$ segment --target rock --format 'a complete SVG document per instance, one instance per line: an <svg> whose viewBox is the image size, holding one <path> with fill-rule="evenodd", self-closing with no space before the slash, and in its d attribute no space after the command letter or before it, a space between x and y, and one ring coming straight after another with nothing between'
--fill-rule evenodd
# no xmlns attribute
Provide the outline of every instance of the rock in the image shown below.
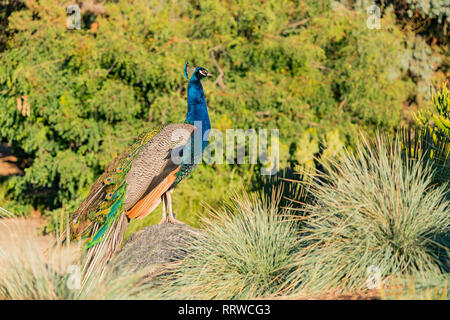
<svg viewBox="0 0 450 320"><path fill-rule="evenodd" d="M111 261L114 270L126 269L132 271L134 271L145 268L151 268L158 269L161 265L182 259L185 255L189 246L193 239L200 234L201 230L193 228L187 225L166 223L161 225L153 225L146 227L133 235L129 238Z"/></svg>

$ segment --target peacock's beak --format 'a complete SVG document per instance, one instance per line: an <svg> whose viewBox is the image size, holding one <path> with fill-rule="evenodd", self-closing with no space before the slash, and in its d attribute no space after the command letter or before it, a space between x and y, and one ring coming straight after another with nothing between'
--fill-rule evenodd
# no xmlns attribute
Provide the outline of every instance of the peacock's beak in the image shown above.
<svg viewBox="0 0 450 320"><path fill-rule="evenodd" d="M208 71L206 76L208 77L212 77L214 75L209 72Z"/></svg>

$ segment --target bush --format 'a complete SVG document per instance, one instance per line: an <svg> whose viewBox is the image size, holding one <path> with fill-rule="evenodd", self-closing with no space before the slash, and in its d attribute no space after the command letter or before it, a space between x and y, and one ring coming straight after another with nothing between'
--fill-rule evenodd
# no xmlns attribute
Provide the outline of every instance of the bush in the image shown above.
<svg viewBox="0 0 450 320"><path fill-rule="evenodd" d="M416 119L421 129L414 132L411 130L403 130L402 139L402 145L407 151L410 158L420 156L423 161L433 167L434 172L435 182L444 184L450 181L450 98L446 84L443 84L440 91L432 94L432 103L433 109L418 113Z"/></svg>
<svg viewBox="0 0 450 320"><path fill-rule="evenodd" d="M434 0L407 0L406 3L407 11L406 11L409 18L413 18L414 15L419 15L424 20L428 19L432 19L436 21L444 27L444 32L450 21L450 5L444 1ZM392 2L390 1L386 1L387 3Z"/></svg>
<svg viewBox="0 0 450 320"><path fill-rule="evenodd" d="M160 297L172 299L247 299L266 297L273 295L279 292L281 284L285 281L290 271L296 246L296 234L292 222L287 220L280 214L275 206L268 206L257 199L256 195L251 197L245 194L234 198L233 203L213 212L210 217L204 220L204 230L194 242L186 258L180 263L172 267L172 272L166 283L158 288Z"/></svg>
<svg viewBox="0 0 450 320"><path fill-rule="evenodd" d="M445 135L450 138L450 96L447 88L447 84L445 83L441 85L441 89L432 95L432 110L428 110L418 113L416 117L417 122L423 127L436 127Z"/></svg>
<svg viewBox="0 0 450 320"><path fill-rule="evenodd" d="M434 187L432 183L433 173L430 167L424 166L422 161L406 160L402 153L398 140L391 144L387 138L378 137L375 145L367 143L358 147L355 154L348 153L327 167L329 173L324 177L329 183L317 182L311 191L318 202L307 207L308 219L304 220L305 227L301 232L301 249L297 257L297 270L291 278L303 289L314 290L336 288L361 289L365 286L369 272L379 271L382 280L394 275L411 274L440 273L448 263L448 257L450 229L450 201L444 197L448 186Z"/></svg>

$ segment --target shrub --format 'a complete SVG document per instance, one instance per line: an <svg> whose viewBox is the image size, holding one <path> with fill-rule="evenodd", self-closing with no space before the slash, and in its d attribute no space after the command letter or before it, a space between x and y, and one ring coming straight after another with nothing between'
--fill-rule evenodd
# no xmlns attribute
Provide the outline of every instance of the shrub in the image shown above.
<svg viewBox="0 0 450 320"><path fill-rule="evenodd" d="M402 145L407 151L409 158L421 156L419 157L429 165L433 167L435 180L438 183L447 183L450 179L450 96L446 84L442 84L441 90L432 94L432 103L433 109L421 112L416 115L416 120L421 129L414 132L411 129L402 129Z"/></svg>
<svg viewBox="0 0 450 320"><path fill-rule="evenodd" d="M443 132L436 128L430 127L424 127L419 129L403 128L401 131L401 139L402 147L409 159L415 159L419 158L423 163L423 164L432 168L433 183L448 185L448 181L450 181L450 136L445 135ZM450 188L447 188L449 193L450 197Z"/></svg>
<svg viewBox="0 0 450 320"><path fill-rule="evenodd" d="M421 112L418 113L416 117L417 122L422 126L429 127L435 126L444 134L448 137L450 137L450 96L445 82L441 87L440 91L433 93L432 98L432 103L433 109Z"/></svg>
<svg viewBox="0 0 450 320"><path fill-rule="evenodd" d="M172 273L166 285L160 287L160 294L162 298L190 299L246 299L271 296L277 293L290 271L296 246L296 235L292 222L285 219L273 205L269 206L257 199L256 195L251 196L236 196L231 204L225 206L219 210L212 212L210 217L204 220L204 230L195 241L186 258L180 263L172 267Z"/></svg>
<svg viewBox="0 0 450 320"><path fill-rule="evenodd" d="M447 184L435 188L432 183L433 173L430 167L424 166L422 161L406 160L401 150L398 139L393 143L382 137L378 136L375 144L366 143L356 149L355 155L348 152L328 167L328 174L323 177L328 183L318 181L311 190L318 202L307 207L308 219L304 221L305 226L301 233L301 248L296 259L297 268L290 280L299 284L300 288L312 290L336 288L360 289L364 287L369 272L379 272L382 279L393 275L431 272L440 273L448 261L450 222L450 202L445 196Z"/></svg>

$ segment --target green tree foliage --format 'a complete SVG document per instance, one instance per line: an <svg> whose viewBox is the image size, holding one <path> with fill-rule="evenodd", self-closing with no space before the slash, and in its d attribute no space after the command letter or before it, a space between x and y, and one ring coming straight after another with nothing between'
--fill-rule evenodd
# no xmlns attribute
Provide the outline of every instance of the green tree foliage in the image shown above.
<svg viewBox="0 0 450 320"><path fill-rule="evenodd" d="M425 127L413 130L410 128L404 128L401 135L402 141L402 145L406 152L409 158L414 160L418 158L426 164L433 168L433 182L437 184L446 184L447 186L448 195L450 198L450 189L448 183L450 180L450 137L447 136L438 129L431 127Z"/></svg>
<svg viewBox="0 0 450 320"><path fill-rule="evenodd" d="M186 60L206 67L216 75L212 81L205 81L204 85L213 125L222 128L279 128L285 158L307 166L318 145L324 141L332 155L342 144L354 144L359 129L373 133L376 127L390 131L405 119L405 106L416 96L414 78L409 78L408 67L401 61L408 52L407 38L395 24L393 14L383 16L383 29L373 31L366 26L367 15L327 1L213 1L107 1L100 5L83 5L81 29L69 30L66 26L66 9L60 0L23 0L24 8L9 15L8 31L12 36L0 59L0 134L3 140L26 155L29 164L23 176L8 179L8 188L16 201L56 209L65 201L67 210L74 209L103 168L147 125L183 121L186 110L186 82L181 71ZM186 214L203 211L198 207L201 200L219 201L223 194L251 174L247 166L200 167L192 180L181 183L174 209ZM306 143L298 145L298 135L304 133ZM205 193L204 189L211 190L212 175L216 192Z"/></svg>
<svg viewBox="0 0 450 320"><path fill-rule="evenodd" d="M450 96L447 89L446 85L443 84L442 91L433 96L433 103L436 109L436 115L433 115L433 119L437 127L449 137L450 137Z"/></svg>
<svg viewBox="0 0 450 320"><path fill-rule="evenodd" d="M0 2L0 52L4 50L6 46L8 40L10 36L10 32L7 28L8 24L8 19L12 12L22 9L24 6L21 1L11 0L4 0Z"/></svg>
<svg viewBox="0 0 450 320"><path fill-rule="evenodd" d="M421 154L423 160L430 163L434 169L435 183L447 183L450 179L450 111L449 106L450 102L450 98L446 84L443 84L440 91L433 93L432 98L432 109L419 112L416 116L416 120L420 127L420 130L403 130L402 141L405 148L408 152L410 158L414 158Z"/></svg>
<svg viewBox="0 0 450 320"><path fill-rule="evenodd" d="M396 17L399 24L413 28L419 34L429 40L434 38L445 45L448 40L448 27L450 20L450 3L445 0L380 0L376 1L370 0L339 0L339 2L349 4L356 9L367 10L368 7L375 4L379 7L382 15L386 12L395 12Z"/></svg>
<svg viewBox="0 0 450 320"><path fill-rule="evenodd" d="M447 27L450 20L450 5L447 1L437 0L407 0L405 1L398 1L402 4L397 4L397 6L403 5L409 18L413 18L414 16L418 16L424 19L432 19L436 21L445 27ZM395 1L384 1L388 3L393 3L395 6Z"/></svg>

